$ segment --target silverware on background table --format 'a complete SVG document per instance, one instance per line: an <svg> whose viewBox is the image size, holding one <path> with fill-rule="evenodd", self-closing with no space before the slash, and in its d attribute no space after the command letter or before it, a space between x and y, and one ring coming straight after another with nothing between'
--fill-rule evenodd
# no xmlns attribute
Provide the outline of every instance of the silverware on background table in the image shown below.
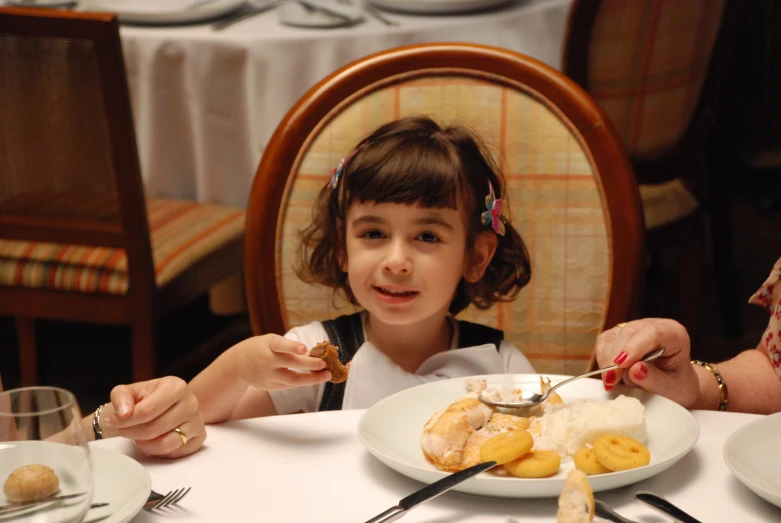
<svg viewBox="0 0 781 523"><path fill-rule="evenodd" d="M701 523L699 520L688 514L660 496L648 491L642 491L635 494L635 499L642 502L655 509L661 512L675 521L682 523Z"/></svg>
<svg viewBox="0 0 781 523"><path fill-rule="evenodd" d="M489 461L473 466L452 474L433 483L400 500L398 505L394 506L369 520L365 523L387 523L398 520L406 514L406 512L425 501L432 499L446 492L462 482L496 465L496 461Z"/></svg>
<svg viewBox="0 0 781 523"><path fill-rule="evenodd" d="M222 30L244 20L270 10L279 6L283 2L279 1L272 1L262 4L254 4L250 2L246 5L232 12L227 16L216 21L210 25L211 29L218 31Z"/></svg>
<svg viewBox="0 0 781 523"><path fill-rule="evenodd" d="M624 517L615 512L610 505L595 498L595 516L613 523L638 523L635 521Z"/></svg>

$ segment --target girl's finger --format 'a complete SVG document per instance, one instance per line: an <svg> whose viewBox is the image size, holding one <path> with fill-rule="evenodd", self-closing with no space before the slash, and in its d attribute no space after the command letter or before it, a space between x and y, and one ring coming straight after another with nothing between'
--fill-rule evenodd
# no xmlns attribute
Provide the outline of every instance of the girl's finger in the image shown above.
<svg viewBox="0 0 781 523"><path fill-rule="evenodd" d="M278 369L276 372L275 381L281 383L285 388L289 388L312 385L322 383L331 379L331 375L330 371L304 372L298 372L287 369Z"/></svg>
<svg viewBox="0 0 781 523"><path fill-rule="evenodd" d="M307 347L302 343L288 339L278 335L270 335L267 342L269 348L272 352L282 354L282 353L303 355L307 353Z"/></svg>
<svg viewBox="0 0 781 523"><path fill-rule="evenodd" d="M278 354L275 366L291 369L295 369L307 371L319 371L325 369L325 361L321 358L288 354Z"/></svg>

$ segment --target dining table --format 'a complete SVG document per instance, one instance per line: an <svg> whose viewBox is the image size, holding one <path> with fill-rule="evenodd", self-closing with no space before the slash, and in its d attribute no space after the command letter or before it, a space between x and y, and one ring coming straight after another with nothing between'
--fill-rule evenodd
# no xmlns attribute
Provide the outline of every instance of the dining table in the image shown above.
<svg viewBox="0 0 781 523"><path fill-rule="evenodd" d="M253 178L264 150L278 123L308 89L337 69L369 54L404 45L434 42L466 42L493 45L523 53L559 69L566 26L571 0L513 0L497 9L459 14L411 14L383 11L381 16L397 25L387 25L368 13L355 24L341 27L300 27L281 24L278 6L217 31L213 26L215 19L178 25L121 23L120 33L134 118L142 176L149 196L215 202L245 208Z"/></svg>
<svg viewBox="0 0 781 523"><path fill-rule="evenodd" d="M423 484L396 472L379 461L361 444L357 429L362 409L285 415L228 422L207 426L207 439L203 448L190 456L175 460L146 457L137 452L132 442L119 438L97 441L90 445L113 450L136 459L149 473L153 490L160 492L191 486L191 492L177 505L154 511L142 510L133 517L132 523L154 523L168 519L185 522L248 521L340 523L366 521L398 503L400 499L421 488ZM596 492L596 498L608 503L621 515L643 523L662 523L670 520L632 498L637 491L652 491L664 497L704 523L753 523L781 521L781 510L753 493L733 475L721 455L725 441L736 429L762 416L751 414L694 410L692 414L700 426L700 434L695 446L670 468L646 480L613 490ZM514 523L555 522L557 509L557 499L504 499L466 494L450 491L409 511L402 520L410 523L479 522Z"/></svg>

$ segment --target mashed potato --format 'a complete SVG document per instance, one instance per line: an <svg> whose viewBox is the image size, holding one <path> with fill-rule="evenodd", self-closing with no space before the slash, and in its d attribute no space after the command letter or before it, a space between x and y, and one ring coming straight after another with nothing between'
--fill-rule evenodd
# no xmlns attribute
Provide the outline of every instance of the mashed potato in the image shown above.
<svg viewBox="0 0 781 523"><path fill-rule="evenodd" d="M634 398L621 395L611 401L600 402L594 401L572 402L561 408L547 408L544 416L533 420L529 429L535 439L534 448L557 451L562 457L571 457L581 448L594 441L599 435L607 433L630 437L645 444L647 440L646 426L644 414L644 407L640 401Z"/></svg>

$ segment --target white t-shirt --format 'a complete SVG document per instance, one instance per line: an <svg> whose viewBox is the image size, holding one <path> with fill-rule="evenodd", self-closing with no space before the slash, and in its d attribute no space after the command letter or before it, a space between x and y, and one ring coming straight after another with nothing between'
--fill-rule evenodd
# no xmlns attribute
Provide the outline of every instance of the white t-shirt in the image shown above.
<svg viewBox="0 0 781 523"><path fill-rule="evenodd" d="M513 344L503 340L498 351L494 345L490 344L458 349L458 323L454 321L453 343L449 351L437 353L426 360L415 373L410 373L400 367L368 341L364 342L352 359L342 405L343 409L362 409L370 407L380 400L402 390L433 381L457 377L485 374L520 373L534 373L534 369L526 358ZM325 388L325 383L269 392L277 413L282 414L317 411ZM329 339L322 322L314 322L307 325L291 329L284 337L303 343L309 350L318 343ZM365 324L365 313L363 313L364 339L366 339Z"/></svg>

